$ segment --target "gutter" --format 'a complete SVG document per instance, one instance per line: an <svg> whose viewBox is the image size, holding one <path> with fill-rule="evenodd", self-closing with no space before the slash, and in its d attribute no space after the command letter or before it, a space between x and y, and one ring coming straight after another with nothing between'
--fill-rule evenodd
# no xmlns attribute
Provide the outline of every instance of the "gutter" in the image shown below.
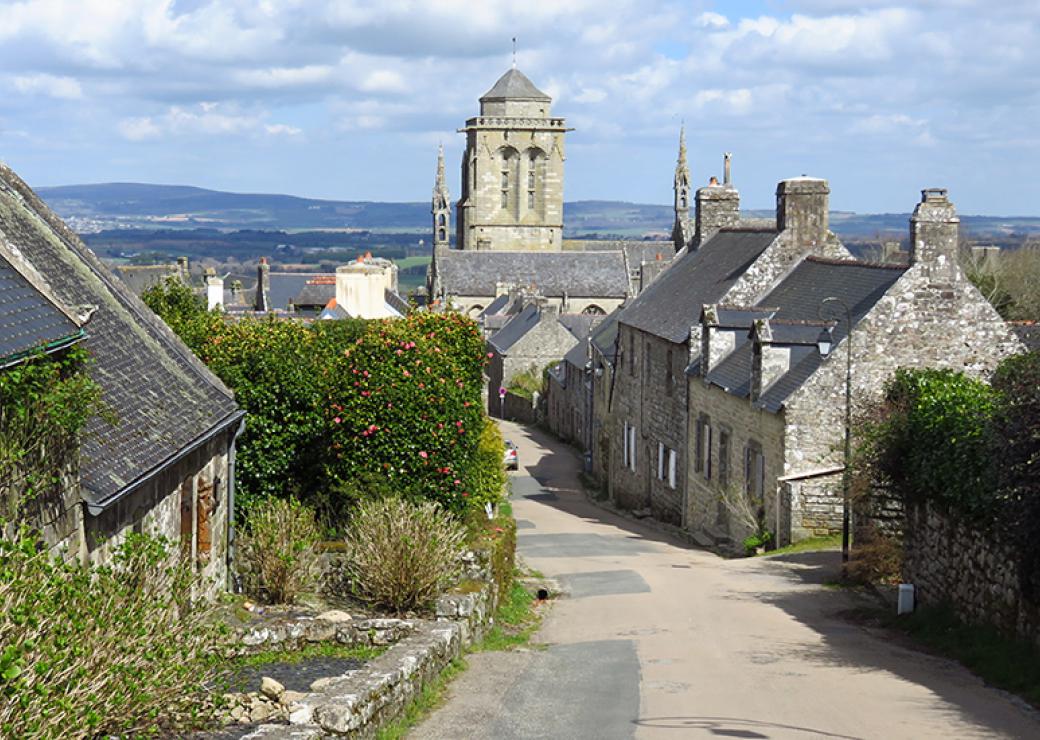
<svg viewBox="0 0 1040 740"><path fill-rule="evenodd" d="M834 466L827 468L821 468L805 472L780 477L776 480L779 482L794 482L833 475L844 471L844 466Z"/></svg>
<svg viewBox="0 0 1040 740"><path fill-rule="evenodd" d="M0 358L0 371L20 363L33 356L42 349L43 354L52 354L65 349L83 340L87 337L86 333L83 329L79 329L77 333L41 346L37 346L32 349L10 355L4 358Z"/></svg>
<svg viewBox="0 0 1040 740"><path fill-rule="evenodd" d="M179 461L226 430L231 424L241 421L247 413L243 410L236 410L222 420L217 424L153 466L116 492L101 501L84 500L88 511L92 516L97 516L107 509L110 504L143 485L171 465Z"/></svg>

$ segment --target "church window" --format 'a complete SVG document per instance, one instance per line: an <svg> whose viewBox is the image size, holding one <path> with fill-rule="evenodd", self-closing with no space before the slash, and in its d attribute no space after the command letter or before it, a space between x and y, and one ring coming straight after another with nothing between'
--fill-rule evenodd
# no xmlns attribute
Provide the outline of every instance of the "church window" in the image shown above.
<svg viewBox="0 0 1040 740"><path fill-rule="evenodd" d="M446 240L446 231L444 228L440 228L438 232L438 240L442 242Z"/></svg>
<svg viewBox="0 0 1040 740"><path fill-rule="evenodd" d="M446 217L443 213L438 215L438 225L442 227L446 225Z"/></svg>
<svg viewBox="0 0 1040 740"><path fill-rule="evenodd" d="M528 209L535 209L535 190L528 190L528 200L527 205Z"/></svg>
<svg viewBox="0 0 1040 740"><path fill-rule="evenodd" d="M681 208L685 208L684 209L688 207L688 202L687 195L684 193L680 196Z"/></svg>
<svg viewBox="0 0 1040 740"><path fill-rule="evenodd" d="M504 209L508 207L508 199L509 195L508 193L509 183L509 173L508 169L503 169L501 176L501 207ZM508 158L505 163L508 164Z"/></svg>

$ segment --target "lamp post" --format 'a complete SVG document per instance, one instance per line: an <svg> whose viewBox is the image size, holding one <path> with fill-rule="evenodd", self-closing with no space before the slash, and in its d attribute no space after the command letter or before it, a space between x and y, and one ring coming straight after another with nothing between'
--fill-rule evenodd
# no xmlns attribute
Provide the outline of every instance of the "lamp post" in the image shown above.
<svg viewBox="0 0 1040 740"><path fill-rule="evenodd" d="M851 449L851 381L852 359L852 335L851 312L847 304L838 297L832 296L823 299L819 308L821 319L829 304L835 304L844 310L847 330L845 339L846 343L845 405L844 416L844 460L842 480L842 561L846 563L849 559L850 529ZM818 349L822 357L827 357L832 349L833 343L830 327L822 331L817 343Z"/></svg>

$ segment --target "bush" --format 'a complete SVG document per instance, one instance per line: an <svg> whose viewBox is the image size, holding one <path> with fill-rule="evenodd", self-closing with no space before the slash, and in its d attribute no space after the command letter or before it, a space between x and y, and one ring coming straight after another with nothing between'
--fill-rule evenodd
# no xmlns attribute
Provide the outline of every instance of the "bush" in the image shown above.
<svg viewBox="0 0 1040 740"><path fill-rule="evenodd" d="M851 553L849 562L845 566L845 576L854 583L874 584L878 583L893 584L900 583L903 557L902 543L898 539L884 535L875 530L861 533Z"/></svg>
<svg viewBox="0 0 1040 740"><path fill-rule="evenodd" d="M472 506L482 511L487 503L495 505L502 500L507 478L504 469L504 440L497 425L485 418L479 438L476 450L469 464L468 478L469 482L469 499Z"/></svg>
<svg viewBox="0 0 1040 740"><path fill-rule="evenodd" d="M240 568L249 592L270 603L292 604L300 594L315 590L320 576L320 554L318 546L322 539L322 533L313 511L293 498L286 499L268 498L253 506L246 515L244 531L240 539Z"/></svg>
<svg viewBox="0 0 1040 740"><path fill-rule="evenodd" d="M500 603L505 599L513 583L515 566L516 534L516 523L512 516L500 514L492 519L488 519L484 511L473 510L468 513L466 522L469 547L484 554L490 567L492 576L498 586Z"/></svg>
<svg viewBox="0 0 1040 740"><path fill-rule="evenodd" d="M0 736L24 738L87 738L155 730L159 717L186 716L196 709L207 656L222 643L210 606L191 599L198 583L188 564L171 564L167 542L132 534L118 550L114 566L88 568L64 562L41 549L37 539L24 530L9 538L0 538Z"/></svg>
<svg viewBox="0 0 1040 740"><path fill-rule="evenodd" d="M435 502L410 502L397 497L363 502L356 510L346 540L346 567L357 595L371 604L398 612L425 607L458 579L461 567L460 555L463 549L466 533L464 527Z"/></svg>

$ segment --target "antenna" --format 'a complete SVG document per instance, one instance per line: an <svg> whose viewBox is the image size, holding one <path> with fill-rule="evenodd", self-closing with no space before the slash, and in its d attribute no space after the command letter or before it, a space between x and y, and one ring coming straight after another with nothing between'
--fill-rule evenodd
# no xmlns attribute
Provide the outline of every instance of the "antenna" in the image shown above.
<svg viewBox="0 0 1040 740"><path fill-rule="evenodd" d="M512 37L512 68L516 70L517 64L516 60L517 52L517 41L516 37Z"/></svg>

